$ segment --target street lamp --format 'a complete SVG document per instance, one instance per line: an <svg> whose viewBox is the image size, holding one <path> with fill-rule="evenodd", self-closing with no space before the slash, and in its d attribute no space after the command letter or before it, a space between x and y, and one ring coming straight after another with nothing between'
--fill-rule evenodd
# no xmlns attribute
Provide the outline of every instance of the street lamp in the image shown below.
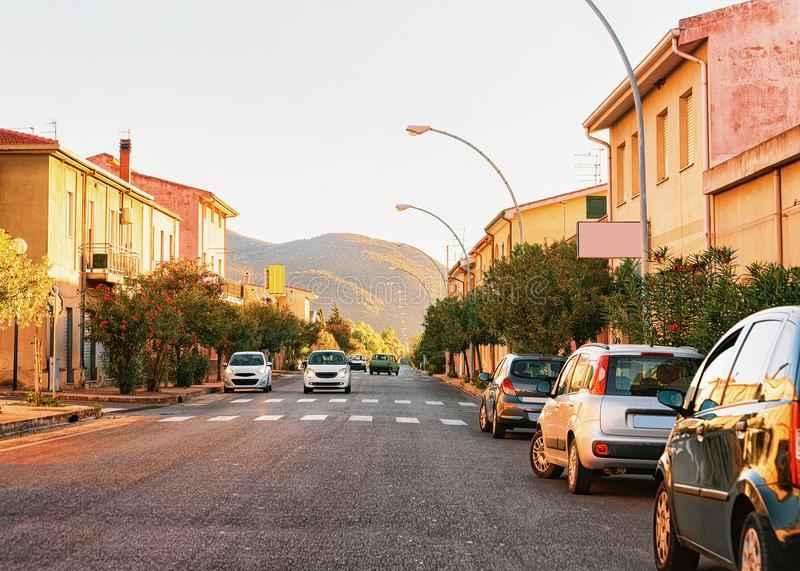
<svg viewBox="0 0 800 571"><path fill-rule="evenodd" d="M19 336L17 315L14 319L13 342L13 363L12 386L12 391L16 391L18 387L18 354ZM15 238L11 240L11 247L17 256L21 256L25 255L28 249L28 244L23 238Z"/></svg>
<svg viewBox="0 0 800 571"><path fill-rule="evenodd" d="M401 243L395 243L399 247L408 247L412 248L425 257L434 265L441 278L443 287L445 292L447 292L447 280L442 270L440 263L433 259L431 256L421 249L416 247L409 244Z"/></svg>
<svg viewBox="0 0 800 571"><path fill-rule="evenodd" d="M393 271L399 271L409 275L415 279L421 286L426 293L429 299L430 303L433 303L433 297L429 289L422 279L414 273L404 268L395 266L390 266L389 269Z"/></svg>
<svg viewBox="0 0 800 571"><path fill-rule="evenodd" d="M510 184L498 166L480 149L472 143L465 139L449 132L426 125L410 125L406 127L406 132L412 136L418 136L430 132L437 133L454 139L468 146L476 152L487 161L500 177L507 189L514 205L518 222L520 243L524 243L524 239L523 224L520 209L515 195Z"/></svg>
<svg viewBox="0 0 800 571"><path fill-rule="evenodd" d="M629 80L633 97L638 123L639 135L638 139L639 149L639 178L640 200L640 216L642 228L642 256L640 269L642 278L646 276L649 253L649 236L647 202L646 183L645 139L644 122L641 96L637 80L629 59L618 37L610 23L592 0L585 1L601 21L611 37L623 61Z"/></svg>

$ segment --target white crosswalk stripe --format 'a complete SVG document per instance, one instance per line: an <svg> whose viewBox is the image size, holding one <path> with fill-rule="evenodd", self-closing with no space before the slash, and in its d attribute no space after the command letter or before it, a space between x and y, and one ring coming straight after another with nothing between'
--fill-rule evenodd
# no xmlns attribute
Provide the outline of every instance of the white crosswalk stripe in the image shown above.
<svg viewBox="0 0 800 571"><path fill-rule="evenodd" d="M445 425L452 426L467 426L467 423L461 420L457 419L440 419L441 423Z"/></svg>
<svg viewBox="0 0 800 571"><path fill-rule="evenodd" d="M409 400L395 400L394 403L397 404L411 404L411 401Z"/></svg>
<svg viewBox="0 0 800 571"><path fill-rule="evenodd" d="M253 399L251 398L238 398L240 399L236 399L229 401L232 403L247 403L252 402Z"/></svg>
<svg viewBox="0 0 800 571"><path fill-rule="evenodd" d="M418 418L412 417L396 417L396 422L398 423L419 424L419 422Z"/></svg>
<svg viewBox="0 0 800 571"><path fill-rule="evenodd" d="M270 399L265 399L265 401L263 402L270 403L276 403L283 402L284 399L282 398L268 398Z"/></svg>
<svg viewBox="0 0 800 571"><path fill-rule="evenodd" d="M285 415L262 415L255 418L254 421L277 421L281 419Z"/></svg>
<svg viewBox="0 0 800 571"><path fill-rule="evenodd" d="M302 399L297 399L297 401L295 402L302 403L309 403L314 402L317 400L313 398L300 398Z"/></svg>
<svg viewBox="0 0 800 571"><path fill-rule="evenodd" d="M321 414L315 415L316 414L313 414L309 415L305 415L299 420L304 421L324 421L327 417L328 415Z"/></svg>
<svg viewBox="0 0 800 571"><path fill-rule="evenodd" d="M362 399L361 402L364 403L377 403L380 401L377 399Z"/></svg>
<svg viewBox="0 0 800 571"><path fill-rule="evenodd" d="M445 404L441 401L426 401L426 405L438 406L442 406Z"/></svg>
<svg viewBox="0 0 800 571"><path fill-rule="evenodd" d="M226 415L222 415L220 416L216 416L208 419L208 422L226 422L231 421L239 417L237 416Z"/></svg>
<svg viewBox="0 0 800 571"><path fill-rule="evenodd" d="M112 413L126 410L125 408L115 407L106 407L102 408L102 414L108 414Z"/></svg>
<svg viewBox="0 0 800 571"><path fill-rule="evenodd" d="M331 403L346 403L348 399L344 398L333 398L328 400Z"/></svg>
<svg viewBox="0 0 800 571"><path fill-rule="evenodd" d="M352 422L372 422L373 418L372 416L364 415L352 415L354 416L350 416L348 420Z"/></svg>
<svg viewBox="0 0 800 571"><path fill-rule="evenodd" d="M458 402L459 406L466 407L476 407L476 404L475 404L471 402Z"/></svg>
<svg viewBox="0 0 800 571"><path fill-rule="evenodd" d="M173 417L169 417L159 420L159 422L180 422L189 420L195 417L193 416L171 416Z"/></svg>

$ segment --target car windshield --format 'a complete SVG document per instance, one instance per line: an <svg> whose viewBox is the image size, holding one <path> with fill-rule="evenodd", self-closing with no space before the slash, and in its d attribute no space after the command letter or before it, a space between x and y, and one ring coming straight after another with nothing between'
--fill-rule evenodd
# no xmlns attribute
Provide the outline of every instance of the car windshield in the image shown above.
<svg viewBox="0 0 800 571"><path fill-rule="evenodd" d="M510 372L512 376L527 380L537 381L553 381L558 375L563 365L563 361L557 360L529 359L515 359L511 365Z"/></svg>
<svg viewBox="0 0 800 571"><path fill-rule="evenodd" d="M333 365L346 364L347 362L344 354L340 352L316 352L311 354L308 360L308 364L313 365Z"/></svg>
<svg viewBox="0 0 800 571"><path fill-rule="evenodd" d="M695 373L701 362L700 358L675 357L668 355L640 356L630 355L612 356L609 361L609 367L606 394L621 396L655 396L660 389L676 389L685 392L688 388Z"/></svg>
<svg viewBox="0 0 800 571"><path fill-rule="evenodd" d="M264 359L263 355L259 354L234 354L230 360L229 365L234 366L259 366L264 364Z"/></svg>
<svg viewBox="0 0 800 571"><path fill-rule="evenodd" d="M375 360L390 360L390 356L382 354L377 354L373 356L374 361Z"/></svg>
<svg viewBox="0 0 800 571"><path fill-rule="evenodd" d="M353 360L363 360L363 357L360 355L354 355L350 358Z"/></svg>

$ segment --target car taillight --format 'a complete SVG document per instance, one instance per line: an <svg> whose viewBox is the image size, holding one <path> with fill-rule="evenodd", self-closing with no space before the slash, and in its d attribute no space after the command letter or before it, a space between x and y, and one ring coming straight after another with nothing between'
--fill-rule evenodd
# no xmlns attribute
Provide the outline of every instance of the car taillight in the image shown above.
<svg viewBox="0 0 800 571"><path fill-rule="evenodd" d="M593 452L595 456L601 457L605 457L609 455L609 446L606 442L594 441L592 446Z"/></svg>
<svg viewBox="0 0 800 571"><path fill-rule="evenodd" d="M790 429L790 445L789 450L791 479L793 486L800 487L800 402L793 402L792 407L792 425Z"/></svg>
<svg viewBox="0 0 800 571"><path fill-rule="evenodd" d="M594 377L591 385L590 392L596 395L604 395L606 391L607 378L609 363L609 355L603 355L599 357Z"/></svg>
<svg viewBox="0 0 800 571"><path fill-rule="evenodd" d="M501 383L500 387L503 393L510 396L516 396L517 394L512 382L510 378L505 378Z"/></svg>

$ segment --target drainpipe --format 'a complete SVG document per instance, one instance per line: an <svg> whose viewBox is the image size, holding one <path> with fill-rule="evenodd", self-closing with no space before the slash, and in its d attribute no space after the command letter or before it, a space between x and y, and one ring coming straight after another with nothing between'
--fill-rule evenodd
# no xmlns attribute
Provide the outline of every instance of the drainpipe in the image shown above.
<svg viewBox="0 0 800 571"><path fill-rule="evenodd" d="M700 59L690 54L680 51L678 47L679 30L674 29L672 33L672 52L683 59L696 63L700 66L701 76L701 89L700 98L702 103L703 115L703 119L701 123L703 126L703 135L702 139L703 145L702 167L704 172L708 170L710 165L710 115L708 91L708 82L707 63ZM711 197L704 194L704 222L705 244L707 248L711 246L713 242L711 232L711 218L710 214L711 206Z"/></svg>
<svg viewBox="0 0 800 571"><path fill-rule="evenodd" d="M603 140L592 135L587 127L585 130L585 135L587 139L600 145L606 148L607 156L607 183L608 187L607 200L607 218L609 222L613 221L612 196L612 183L611 168L612 164L611 149L610 143Z"/></svg>

